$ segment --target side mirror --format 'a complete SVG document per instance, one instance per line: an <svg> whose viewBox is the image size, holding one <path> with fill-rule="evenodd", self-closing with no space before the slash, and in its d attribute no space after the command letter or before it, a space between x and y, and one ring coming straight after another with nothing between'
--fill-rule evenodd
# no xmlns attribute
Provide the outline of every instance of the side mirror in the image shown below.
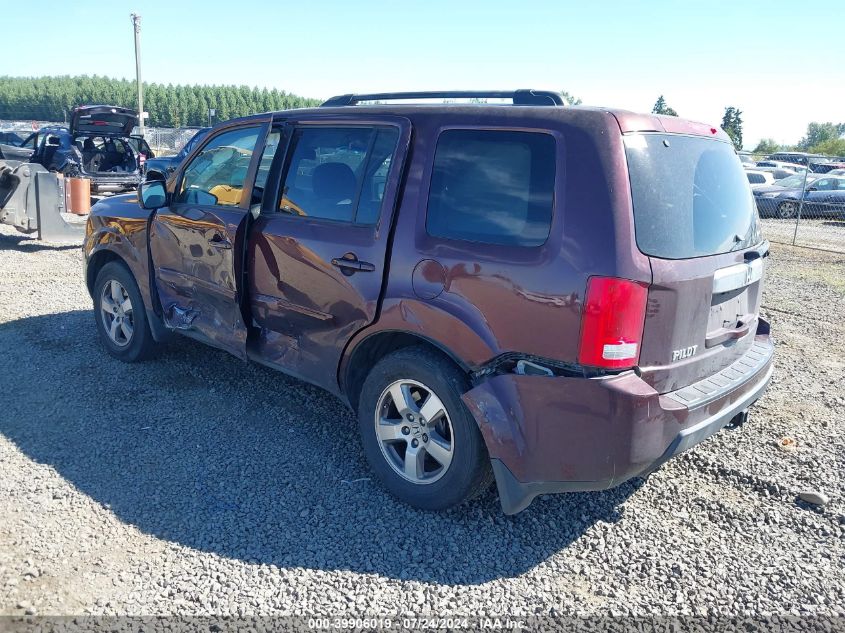
<svg viewBox="0 0 845 633"><path fill-rule="evenodd" d="M806 189L807 192L817 191L818 190L817 187L813 186L811 186Z"/></svg>
<svg viewBox="0 0 845 633"><path fill-rule="evenodd" d="M139 185L138 192L138 202L140 207L147 210L154 210L163 207L167 205L167 193L163 182L159 180L145 181Z"/></svg>
<svg viewBox="0 0 845 633"><path fill-rule="evenodd" d="M179 201L189 204L204 206L214 206L218 204L218 197L206 191L195 187L190 187L184 192L184 198Z"/></svg>

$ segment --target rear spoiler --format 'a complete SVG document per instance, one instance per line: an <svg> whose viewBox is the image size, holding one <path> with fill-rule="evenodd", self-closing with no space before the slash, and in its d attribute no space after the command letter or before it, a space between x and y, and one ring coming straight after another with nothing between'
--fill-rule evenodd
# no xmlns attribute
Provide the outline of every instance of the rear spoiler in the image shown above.
<svg viewBox="0 0 845 633"><path fill-rule="evenodd" d="M716 139L724 142L733 143L727 133L719 127L715 127L708 124L666 115L647 115L628 112L616 112L611 113L616 119L623 134L643 132L650 132L692 135Z"/></svg>

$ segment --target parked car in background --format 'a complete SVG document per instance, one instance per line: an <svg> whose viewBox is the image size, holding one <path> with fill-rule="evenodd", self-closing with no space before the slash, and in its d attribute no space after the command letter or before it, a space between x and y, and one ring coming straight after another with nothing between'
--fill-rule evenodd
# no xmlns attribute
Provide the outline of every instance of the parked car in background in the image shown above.
<svg viewBox="0 0 845 633"><path fill-rule="evenodd" d="M138 155L142 169L146 161L157 157L145 139L138 135L131 135L127 140L130 145Z"/></svg>
<svg viewBox="0 0 845 633"><path fill-rule="evenodd" d="M0 159L9 160L15 160L25 162L29 160L35 149L37 141L37 133L32 133L13 144L9 143L0 142Z"/></svg>
<svg viewBox="0 0 845 633"><path fill-rule="evenodd" d="M150 180L160 179L165 181L185 159L209 132L213 128L207 127L199 129L181 149L178 153L172 156L161 156L146 161L144 169L145 179Z"/></svg>
<svg viewBox="0 0 845 633"><path fill-rule="evenodd" d="M841 176L845 175L845 167L841 168L839 168L832 170L828 173L828 175L833 176Z"/></svg>
<svg viewBox="0 0 845 633"><path fill-rule="evenodd" d="M0 144L7 145L16 146L20 146L23 141L26 138L19 133L14 131L0 131Z"/></svg>
<svg viewBox="0 0 845 633"><path fill-rule="evenodd" d="M751 185L768 184L773 183L776 179L773 173L769 171L756 170L746 169L745 174L748 181Z"/></svg>
<svg viewBox="0 0 845 633"><path fill-rule="evenodd" d="M49 126L37 131L35 150L29 160L67 176L80 176L90 179L92 192L117 192L135 189L141 180L141 153L136 148L149 147L144 140L130 135L138 120L137 113L130 109L113 106L82 106L72 110L69 126Z"/></svg>
<svg viewBox="0 0 845 633"><path fill-rule="evenodd" d="M759 186L752 189L761 216L776 217L787 219L797 217L800 211L802 217L841 217L845 208L845 176L841 177L815 174L808 175L805 188L804 175L797 175L781 180L770 186Z"/></svg>
<svg viewBox="0 0 845 633"><path fill-rule="evenodd" d="M814 172L819 173L830 173L835 170L845 170L845 162L841 162L837 160L822 164L815 165Z"/></svg>
<svg viewBox="0 0 845 633"><path fill-rule="evenodd" d="M762 167L778 169L792 173L802 173L808 169L801 164L770 160L766 160L758 161L756 164L757 167Z"/></svg>
<svg viewBox="0 0 845 633"><path fill-rule="evenodd" d="M774 181L776 181L796 174L796 172L792 170L773 167L761 166L763 167L758 166L753 169L756 171L766 172L772 174ZM807 170L802 168L801 173Z"/></svg>
<svg viewBox="0 0 845 633"><path fill-rule="evenodd" d="M743 151L739 151L737 154L744 168L753 168L756 161L752 154L748 152Z"/></svg>
<svg viewBox="0 0 845 633"><path fill-rule="evenodd" d="M560 94L524 90L506 93L407 93L334 97L322 107L256 115L217 125L166 181L148 179L135 194L109 198L92 207L84 240L85 280L94 303L94 323L105 350L125 363L141 359L170 334L182 334L313 383L342 398L356 413L365 455L384 488L418 509L445 509L486 491L494 477L504 511L515 514L542 493L609 489L650 471L733 421L740 424L770 382L774 350L767 323L759 313L767 250L742 166L725 131L675 117L636 114L603 108L564 107ZM478 104L408 105L408 99L500 98L506 94L518 107Z"/></svg>
<svg viewBox="0 0 845 633"><path fill-rule="evenodd" d="M799 165L810 168L811 171L816 171L827 163L829 159L821 155L802 152L778 152L769 156L766 160L790 163Z"/></svg>

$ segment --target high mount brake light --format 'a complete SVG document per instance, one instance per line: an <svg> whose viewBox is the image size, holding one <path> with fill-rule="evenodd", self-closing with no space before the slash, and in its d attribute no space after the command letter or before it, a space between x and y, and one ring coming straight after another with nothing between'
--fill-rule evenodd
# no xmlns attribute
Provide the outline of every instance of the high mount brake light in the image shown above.
<svg viewBox="0 0 845 633"><path fill-rule="evenodd" d="M646 283L607 277L590 277L582 313L579 358L580 365L610 369L625 369L633 367L638 363L647 302L648 287Z"/></svg>

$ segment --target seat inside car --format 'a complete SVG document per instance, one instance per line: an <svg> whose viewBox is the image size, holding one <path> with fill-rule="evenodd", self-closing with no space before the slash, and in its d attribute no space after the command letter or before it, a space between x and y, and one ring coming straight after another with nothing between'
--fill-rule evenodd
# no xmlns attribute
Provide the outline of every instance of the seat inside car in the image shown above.
<svg viewBox="0 0 845 633"><path fill-rule="evenodd" d="M344 163L338 162L329 162L318 165L314 170L312 177L313 203L315 208L312 214L316 216L330 219L347 220L352 220L353 204L357 187L357 182L354 173L350 167Z"/></svg>

